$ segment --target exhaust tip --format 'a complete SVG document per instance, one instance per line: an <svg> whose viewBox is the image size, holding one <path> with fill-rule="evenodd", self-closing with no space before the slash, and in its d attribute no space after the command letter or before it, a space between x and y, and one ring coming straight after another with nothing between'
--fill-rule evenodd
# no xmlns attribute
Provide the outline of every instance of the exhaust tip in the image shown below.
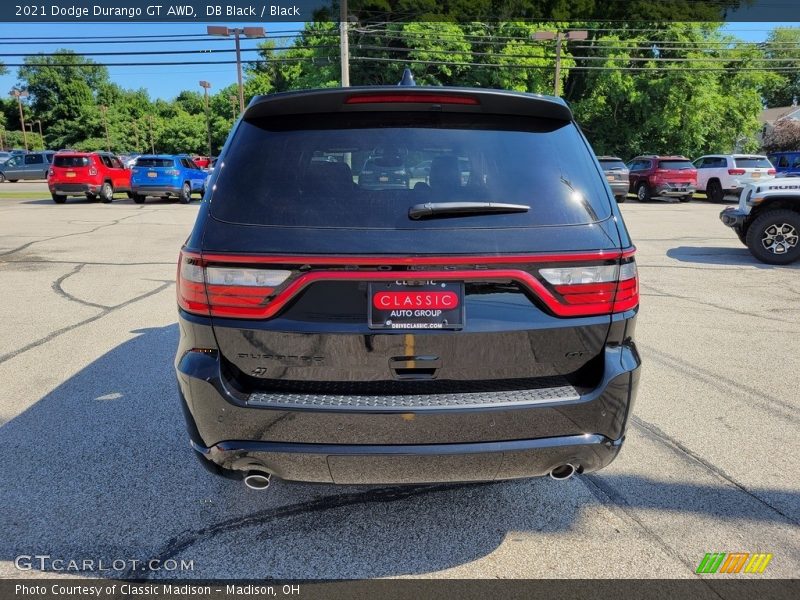
<svg viewBox="0 0 800 600"><path fill-rule="evenodd" d="M265 490L269 487L272 474L253 471L249 471L244 478L244 483L249 489L258 490Z"/></svg>
<svg viewBox="0 0 800 600"><path fill-rule="evenodd" d="M563 465L558 466L552 469L549 474L552 479L557 480L566 480L572 477L576 473L576 469L574 465L568 463Z"/></svg>

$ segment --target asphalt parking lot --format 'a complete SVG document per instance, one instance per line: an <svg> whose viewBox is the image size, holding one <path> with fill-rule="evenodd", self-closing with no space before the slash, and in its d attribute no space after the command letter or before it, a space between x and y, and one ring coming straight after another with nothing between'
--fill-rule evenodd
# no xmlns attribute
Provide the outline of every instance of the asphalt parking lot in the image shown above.
<svg viewBox="0 0 800 600"><path fill-rule="evenodd" d="M0 438L0 577L53 575L53 568L17 571L15 556L43 554L66 560L191 560L192 571L106 571L105 576L236 578L364 578L402 576L443 578L632 577L691 577L706 552L769 552L774 557L762 577L796 577L800 571L800 445L796 442L800 415L800 266L772 267L758 263L717 218L720 206L697 200L687 204L627 202L622 209L638 250L643 301L636 333L645 365L628 439L619 459L604 471L558 483L548 478L484 484L374 488L275 483L264 493L206 474L192 458L176 396L172 362L177 336L174 278L177 253L194 220L198 206L156 201L139 206L126 199L105 205L74 200L56 207L42 184L26 184L26 189L42 191L41 199L3 198L13 184L0 185L0 288L2 295Z"/></svg>

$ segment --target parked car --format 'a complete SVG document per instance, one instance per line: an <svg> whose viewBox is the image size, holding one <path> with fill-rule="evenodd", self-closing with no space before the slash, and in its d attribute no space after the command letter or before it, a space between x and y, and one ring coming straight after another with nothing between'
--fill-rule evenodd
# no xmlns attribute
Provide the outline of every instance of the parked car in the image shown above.
<svg viewBox="0 0 800 600"><path fill-rule="evenodd" d="M691 200L697 185L697 171L688 158L681 156L668 156L646 155L636 157L628 163L630 184L629 191L635 193L639 202L645 202L655 198L676 198L681 202L687 202Z"/></svg>
<svg viewBox="0 0 800 600"><path fill-rule="evenodd" d="M737 206L725 208L719 215L722 222L733 229L755 258L764 263L783 265L797 261L800 257L800 179L793 177L779 177L762 182L754 182L745 186Z"/></svg>
<svg viewBox="0 0 800 600"><path fill-rule="evenodd" d="M704 191L708 199L713 202L722 202L726 197L733 196L738 197L746 184L775 176L776 170L766 156L759 155L737 154L726 155L725 154L703 156L695 160L693 164L697 170L697 186L699 191Z"/></svg>
<svg viewBox="0 0 800 600"><path fill-rule="evenodd" d="M367 159L358 175L358 185L365 189L369 188L378 190L385 189L409 189L409 173L404 158L400 153L390 149L382 150Z"/></svg>
<svg viewBox="0 0 800 600"><path fill-rule="evenodd" d="M231 134L194 227L180 254L177 280L180 340L175 361L180 397L192 446L205 467L263 490L272 475L291 480L360 484L490 480L546 475L561 479L607 466L621 448L637 387L640 359L632 338L639 297L633 245L593 154L565 101L555 97L482 89L385 86L292 92L253 98ZM398 149L381 169L404 170L399 155L431 161L430 182L410 189L399 180L354 182L349 163L311 160L347 149L357 166L380 145ZM457 161L464 154L471 158L472 172L465 185Z"/></svg>
<svg viewBox="0 0 800 600"><path fill-rule="evenodd" d="M182 203L189 203L193 193L198 193L202 196L204 192L207 173L202 170L187 156L163 155L142 155L137 158L132 170L131 183L134 201L142 204L147 196L158 196L164 199L175 197Z"/></svg>
<svg viewBox="0 0 800 600"><path fill-rule="evenodd" d="M0 183L7 181L14 182L21 180L28 180L47 179L50 164L55 153L52 151L45 151L43 152L32 152L21 154L14 154L4 161L0 167Z"/></svg>
<svg viewBox="0 0 800 600"><path fill-rule="evenodd" d="M114 154L106 152L85 152L63 151L55 154L48 176L48 185L53 201L60 204L65 203L68 196L83 196L92 201L99 199L106 204L112 202L114 192L131 192L131 173Z"/></svg>
<svg viewBox="0 0 800 600"><path fill-rule="evenodd" d="M599 156L598 160L603 170L609 185L617 202L621 203L625 201L630 188L629 171L622 159L614 156Z"/></svg>
<svg viewBox="0 0 800 600"><path fill-rule="evenodd" d="M786 175L796 176L800 175L800 151L786 151L767 154L768 158L772 164L776 169L778 176L788 176Z"/></svg>

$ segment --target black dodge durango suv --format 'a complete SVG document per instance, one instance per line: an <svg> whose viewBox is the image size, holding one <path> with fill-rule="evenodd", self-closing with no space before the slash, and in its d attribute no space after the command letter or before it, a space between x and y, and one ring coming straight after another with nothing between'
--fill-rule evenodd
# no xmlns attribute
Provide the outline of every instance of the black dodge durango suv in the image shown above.
<svg viewBox="0 0 800 600"><path fill-rule="evenodd" d="M565 103L558 98L502 91L459 88L366 87L293 92L254 98L234 128L221 154L193 230L179 256L177 288L181 336L175 366L191 444L200 461L211 471L264 489L272 475L288 480L347 484L384 484L505 479L546 475L561 479L607 466L620 451L637 386L640 360L633 338L639 295L634 249L598 161ZM377 177L363 176L376 156L393 157ZM410 167L430 161L429 173L415 177Z"/></svg>

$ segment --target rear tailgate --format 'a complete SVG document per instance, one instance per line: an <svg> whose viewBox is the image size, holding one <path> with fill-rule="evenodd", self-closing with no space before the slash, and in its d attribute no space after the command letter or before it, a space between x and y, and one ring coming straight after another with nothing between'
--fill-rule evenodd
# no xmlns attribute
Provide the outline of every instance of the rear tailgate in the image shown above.
<svg viewBox="0 0 800 600"><path fill-rule="evenodd" d="M691 184L696 185L697 181L697 170L688 160L668 159L666 160L660 160L656 173L659 180L670 183L686 185Z"/></svg>
<svg viewBox="0 0 800 600"><path fill-rule="evenodd" d="M230 377L246 388L328 393L334 381L341 393L373 392L386 382L401 380L429 381L430 389L478 390L496 385L526 388L552 386L564 381L591 388L602 371L602 353L617 295L617 276L622 253L603 176L583 138L560 105L548 107L529 100L529 113L473 115L495 99L449 105L443 96L421 102L378 98L352 101L341 91L338 111L326 99L324 114L274 115L274 107L250 107L216 176L201 252L184 256L189 274L197 266L205 269L208 303L218 345ZM402 156L401 168L431 160L429 181L410 181L408 189L380 185L358 186L359 174L372 156ZM526 212L455 215L426 219L410 219L410 208L426 204L487 201L528 205ZM443 297L454 298L457 308L449 312L436 304ZM469 161L470 173L465 179L459 164ZM390 303L386 312L379 309L381 301Z"/></svg>
<svg viewBox="0 0 800 600"><path fill-rule="evenodd" d="M55 156L52 164L50 168L50 180L54 182L63 183L83 183L91 180L97 176L97 169L92 163L91 157L80 155L70 155L60 154Z"/></svg>

